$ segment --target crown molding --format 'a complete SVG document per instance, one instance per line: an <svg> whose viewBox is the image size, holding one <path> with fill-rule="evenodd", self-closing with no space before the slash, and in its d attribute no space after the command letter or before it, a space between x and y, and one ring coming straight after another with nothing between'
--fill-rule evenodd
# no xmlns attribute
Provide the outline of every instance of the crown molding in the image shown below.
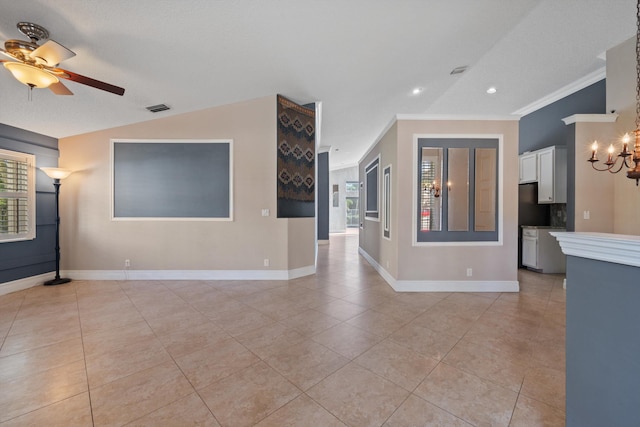
<svg viewBox="0 0 640 427"><path fill-rule="evenodd" d="M614 113L610 114L575 114L568 117L561 119L567 125L578 123L612 123L616 121L618 117L618 113Z"/></svg>

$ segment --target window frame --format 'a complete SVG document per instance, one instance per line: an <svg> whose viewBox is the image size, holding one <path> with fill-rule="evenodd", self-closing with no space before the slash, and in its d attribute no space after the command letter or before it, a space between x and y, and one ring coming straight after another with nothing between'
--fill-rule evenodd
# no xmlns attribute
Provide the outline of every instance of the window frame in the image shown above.
<svg viewBox="0 0 640 427"><path fill-rule="evenodd" d="M503 211L504 147L504 134L413 134L413 152L412 217L412 246L503 246L504 219ZM419 158L420 140L424 139L478 139L497 140L497 173L498 173L496 186L497 210L497 237L495 240L462 241L418 241L418 201L420 189L418 185L419 176Z"/></svg>
<svg viewBox="0 0 640 427"><path fill-rule="evenodd" d="M33 240L36 238L36 200L35 169L36 159L35 155L6 149L0 149L0 160L9 160L23 162L27 164L27 188L26 193L13 193L0 191L0 198L13 198L17 199L26 196L27 202L27 232L23 233L0 234L0 243Z"/></svg>

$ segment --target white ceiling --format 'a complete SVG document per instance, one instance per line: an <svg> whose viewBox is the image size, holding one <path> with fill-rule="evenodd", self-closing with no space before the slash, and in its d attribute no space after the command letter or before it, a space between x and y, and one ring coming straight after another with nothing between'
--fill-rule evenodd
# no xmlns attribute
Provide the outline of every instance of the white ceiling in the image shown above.
<svg viewBox="0 0 640 427"><path fill-rule="evenodd" d="M0 41L24 38L15 27L18 21L34 22L48 29L52 38L77 53L60 67L126 88L122 97L72 82L64 82L76 96L56 96L47 90L35 89L30 103L27 87L14 80L8 71L0 68L0 123L59 138L279 93L301 103L322 101L322 145L331 147L330 163L332 169L355 164L396 114L509 115L572 83L597 74L605 65L602 53L635 35L635 1L627 0L186 0L0 0ZM152 115L144 107L163 102L172 110ZM450 76L453 67L470 66L465 74ZM423 94L412 96L413 87L424 87ZM499 91L491 96L485 91L492 85Z"/></svg>

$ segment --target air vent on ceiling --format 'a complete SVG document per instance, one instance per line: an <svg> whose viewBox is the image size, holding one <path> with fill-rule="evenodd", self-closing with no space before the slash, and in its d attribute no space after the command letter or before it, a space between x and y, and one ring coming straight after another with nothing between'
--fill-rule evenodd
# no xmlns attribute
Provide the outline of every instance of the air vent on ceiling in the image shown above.
<svg viewBox="0 0 640 427"><path fill-rule="evenodd" d="M170 107L164 104L157 104L159 105L155 105L146 107L146 109L153 113L161 112L162 111L168 110L171 108Z"/></svg>
<svg viewBox="0 0 640 427"><path fill-rule="evenodd" d="M453 69L450 73L450 75L454 75L463 73L467 70L468 66L461 66Z"/></svg>

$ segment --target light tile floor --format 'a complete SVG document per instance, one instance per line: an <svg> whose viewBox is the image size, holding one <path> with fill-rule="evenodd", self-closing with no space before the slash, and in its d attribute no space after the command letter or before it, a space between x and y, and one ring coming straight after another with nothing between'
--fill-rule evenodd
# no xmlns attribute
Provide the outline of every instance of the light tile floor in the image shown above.
<svg viewBox="0 0 640 427"><path fill-rule="evenodd" d="M6 426L286 426L560 426L564 425L565 378L565 296L561 276L520 272L521 293L395 293L357 253L358 235L347 234L331 236L331 245L320 246L318 274L290 281L181 281L75 282L55 287L38 287L0 297L0 426Z"/></svg>

